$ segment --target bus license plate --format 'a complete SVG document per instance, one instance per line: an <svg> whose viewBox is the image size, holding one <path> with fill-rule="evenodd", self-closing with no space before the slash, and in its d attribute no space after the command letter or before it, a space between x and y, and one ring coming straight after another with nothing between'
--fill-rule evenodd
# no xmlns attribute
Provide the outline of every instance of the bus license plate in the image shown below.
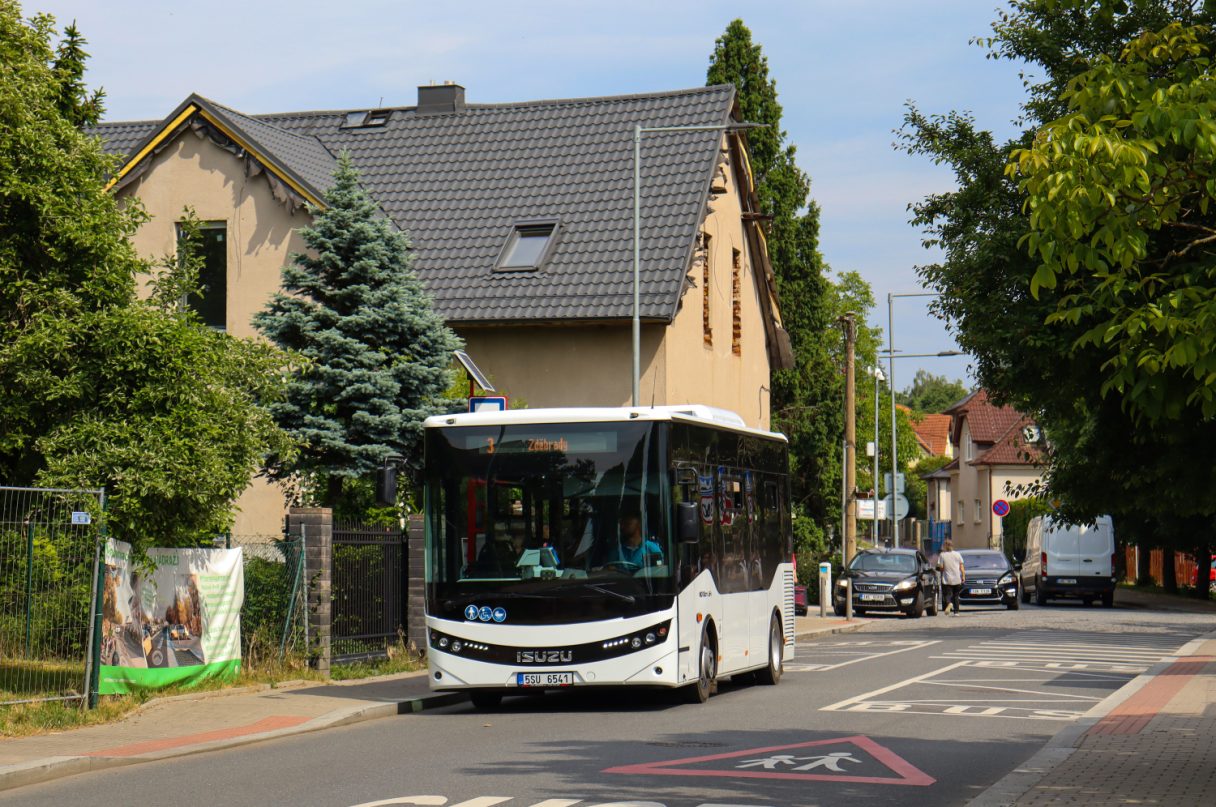
<svg viewBox="0 0 1216 807"><path fill-rule="evenodd" d="M880 602L885 600L885 594L880 594L864 593L859 596L862 601L876 601Z"/></svg>
<svg viewBox="0 0 1216 807"><path fill-rule="evenodd" d="M1073 578L1061 578L1057 579L1057 583L1062 584L1076 584L1077 580Z"/></svg>
<svg viewBox="0 0 1216 807"><path fill-rule="evenodd" d="M992 592L992 590L988 588L975 588L971 590L971 594L976 595L990 595Z"/></svg>
<svg viewBox="0 0 1216 807"><path fill-rule="evenodd" d="M569 686L574 683L573 673L567 672L557 673L517 673L517 687L536 687Z"/></svg>

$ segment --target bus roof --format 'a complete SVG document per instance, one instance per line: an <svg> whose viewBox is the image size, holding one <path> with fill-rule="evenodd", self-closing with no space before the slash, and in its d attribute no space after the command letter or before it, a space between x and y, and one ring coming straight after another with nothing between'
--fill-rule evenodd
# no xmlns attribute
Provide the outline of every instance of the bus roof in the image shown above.
<svg viewBox="0 0 1216 807"><path fill-rule="evenodd" d="M533 424L613 422L634 420L653 421L675 421L693 423L788 442L784 434L749 428L740 416L731 411L709 406L689 404L683 405L644 407L586 407L525 409L454 414L433 416L425 420L424 427L519 425Z"/></svg>

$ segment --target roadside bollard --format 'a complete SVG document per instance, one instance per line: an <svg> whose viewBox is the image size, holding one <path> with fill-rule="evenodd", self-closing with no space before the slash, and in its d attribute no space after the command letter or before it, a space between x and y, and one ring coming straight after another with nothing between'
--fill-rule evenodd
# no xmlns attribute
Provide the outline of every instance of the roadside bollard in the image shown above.
<svg viewBox="0 0 1216 807"><path fill-rule="evenodd" d="M831 566L830 562L821 562L819 565L819 592L820 614L821 618L826 617L828 600L831 594Z"/></svg>
<svg viewBox="0 0 1216 807"><path fill-rule="evenodd" d="M846 578L845 601L846 621L852 621L853 617L853 585L852 578Z"/></svg>

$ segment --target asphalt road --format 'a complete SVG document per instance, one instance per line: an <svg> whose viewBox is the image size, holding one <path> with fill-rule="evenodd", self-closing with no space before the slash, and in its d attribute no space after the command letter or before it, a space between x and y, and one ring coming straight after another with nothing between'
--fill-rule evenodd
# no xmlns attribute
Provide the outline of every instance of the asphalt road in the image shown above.
<svg viewBox="0 0 1216 807"><path fill-rule="evenodd" d="M339 807L370 803L492 807L631 805L742 807L850 804L963 805L1036 752L1053 734L1148 667L1213 626L1213 615L1064 604L1018 610L967 610L957 617L885 618L859 632L803 643L776 688L729 683L707 705L678 705L668 693L578 690L506 699L499 713L479 713L464 705L223 751L85 775L4 794L9 805L54 805L114 801L151 805L311 805ZM172 782L172 798L166 802L165 782Z"/></svg>

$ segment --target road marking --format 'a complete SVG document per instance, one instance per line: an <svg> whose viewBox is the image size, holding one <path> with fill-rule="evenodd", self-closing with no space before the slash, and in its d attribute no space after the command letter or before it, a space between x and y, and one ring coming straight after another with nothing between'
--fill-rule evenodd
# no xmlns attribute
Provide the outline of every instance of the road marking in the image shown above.
<svg viewBox="0 0 1216 807"><path fill-rule="evenodd" d="M861 734L785 745L756 748L727 753L606 768L603 773L751 779L779 779L915 786L929 786L937 781L882 745ZM857 775L854 771L882 766L896 776ZM804 749L825 748L847 749L805 756L786 752ZM826 773L810 773L821 769L832 772ZM873 760L877 765L867 766L867 760ZM689 767L708 764L715 767ZM858 760L854 753L864 757Z"/></svg>
<svg viewBox="0 0 1216 807"><path fill-rule="evenodd" d="M944 672L966 666L968 662L960 661L943 668L927 673L869 692L849 698L821 708L821 711L842 711L851 705L922 681Z"/></svg>
<svg viewBox="0 0 1216 807"><path fill-rule="evenodd" d="M940 640L931 640L927 641L903 641L887 643L881 646L899 645L896 649L875 653L870 653L832 664L801 663L787 664L784 669L788 672L824 672L867 661L923 648L940 642ZM878 645L878 643L864 642L855 643L837 643L832 646L845 646L858 647L866 645ZM812 648L818 649L818 645L808 644L802 652L810 652ZM801 653L796 658L802 658Z"/></svg>

